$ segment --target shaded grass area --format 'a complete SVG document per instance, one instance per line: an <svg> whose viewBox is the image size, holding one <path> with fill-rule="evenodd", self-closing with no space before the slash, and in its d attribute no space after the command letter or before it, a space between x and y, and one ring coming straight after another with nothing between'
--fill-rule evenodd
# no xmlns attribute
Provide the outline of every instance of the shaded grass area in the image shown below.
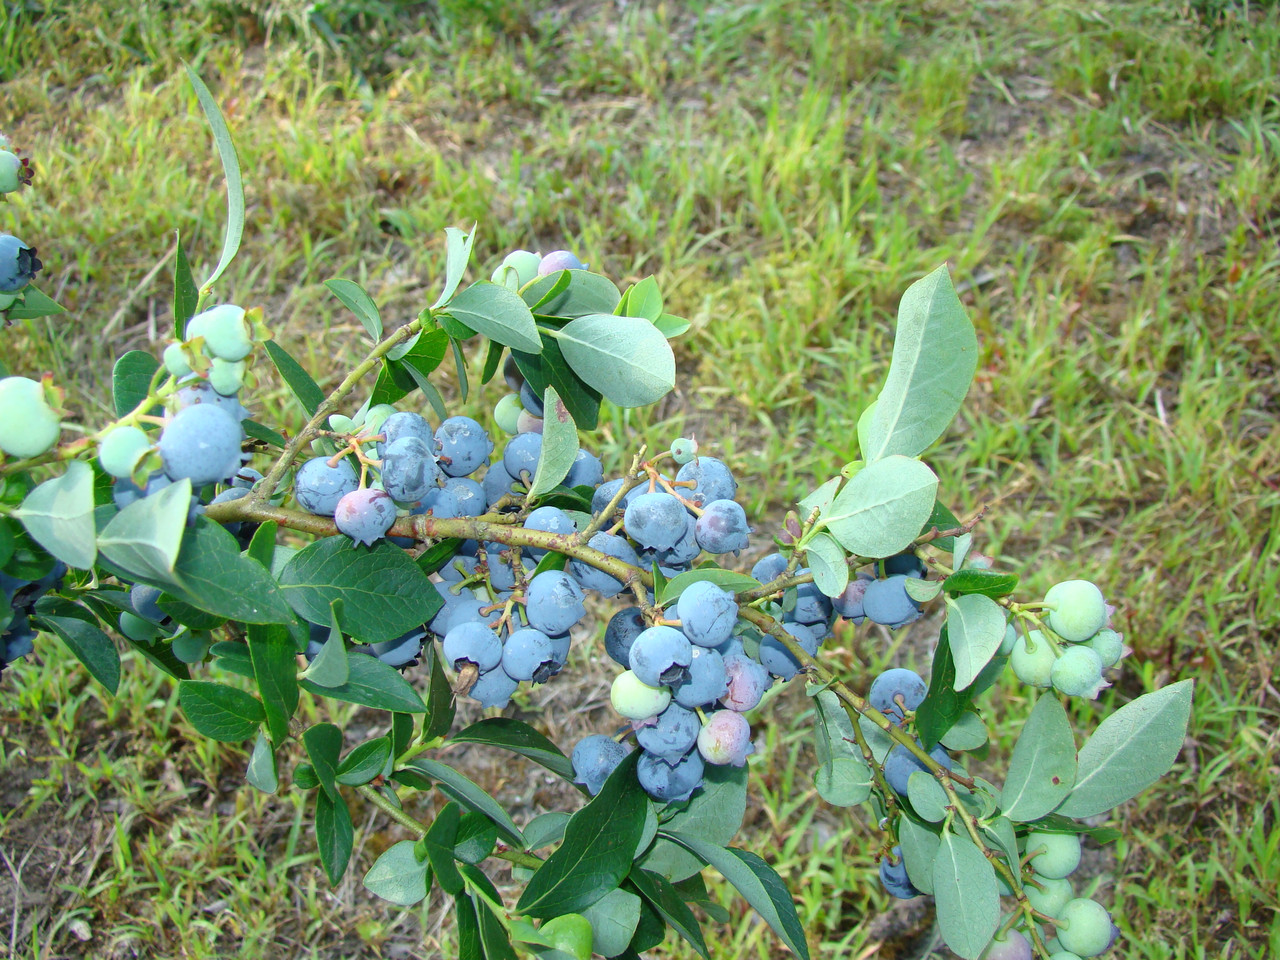
<svg viewBox="0 0 1280 960"><path fill-rule="evenodd" d="M199 276L217 261L225 212L216 158L179 61L192 61L219 97L240 149L250 212L243 249L219 288L226 299L264 305L281 341L329 385L361 350L359 329L320 285L334 275L366 283L391 321L433 300L442 270L441 227L478 222L479 277L509 248L569 248L620 281L656 274L672 309L695 322L676 348L682 382L656 410L606 410L593 445L616 469L637 446L692 432L735 467L752 517L774 517L856 453L855 422L886 371L895 304L909 282L946 260L977 324L983 355L968 407L929 458L959 514L987 509L978 539L1036 595L1058 579L1083 575L1103 585L1134 651L1106 706L1183 676L1199 678L1190 736L1174 773L1118 815L1129 837L1095 860L1096 896L1116 906L1126 957L1263 957L1280 953L1275 772L1280 521L1280 301L1277 194L1280 190L1279 18L1273 5L782 2L718 4L157 2L119 7L49 2L43 15L10 5L0 33L6 132L36 160L38 182L4 210L5 227L40 249L44 285L71 313L0 332L0 355L20 372L52 371L87 421L105 417L111 358L131 346L157 350L168 326L168 268L147 279L179 233ZM121 697L108 701L60 649L47 643L0 688L1 904L28 897L0 926L0 947L18 956L455 956L442 902L403 912L370 898L357 879L397 834L368 810L356 819L369 845L342 887L329 891L314 856L307 814L291 799L262 798L241 785L242 753L190 738L171 688L131 665ZM793 885L815 955L893 957L928 945L929 916L888 902L874 879L875 824L815 802L803 694L789 690L755 718L761 739L742 844L764 852ZM572 671L519 702L560 743L613 723L596 639L577 643ZM928 618L891 643L884 634L842 632L829 655L860 680L890 660L925 667L938 624ZM534 814L571 798L536 772L478 752L465 758L469 774ZM781 957L781 947L739 906L714 948L717 957ZM1013 679L985 706L999 764L1030 703ZM283 391L264 370L251 409L264 421L298 422ZM1075 707L1080 731L1097 725L1099 709ZM468 410L483 418L498 395L491 391ZM654 955L693 955L672 941ZM357 729L373 715L337 713Z"/></svg>

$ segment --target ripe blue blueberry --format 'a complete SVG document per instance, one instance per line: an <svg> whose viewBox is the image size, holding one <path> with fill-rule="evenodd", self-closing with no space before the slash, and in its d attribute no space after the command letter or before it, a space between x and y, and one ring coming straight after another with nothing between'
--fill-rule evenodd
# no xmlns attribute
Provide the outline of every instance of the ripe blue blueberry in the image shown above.
<svg viewBox="0 0 1280 960"><path fill-rule="evenodd" d="M769 634L760 642L759 655L760 661L767 670L784 681L792 679L800 670L801 663L781 641ZM819 643L818 638L807 625L787 622L782 624L784 630L793 637L802 649L811 656L816 654Z"/></svg>
<svg viewBox="0 0 1280 960"><path fill-rule="evenodd" d="M900 846L893 846L892 851L893 863L888 857L880 861L879 874L881 881L887 892L899 899L910 899L920 895L920 891L916 889L909 879Z"/></svg>
<svg viewBox="0 0 1280 960"><path fill-rule="evenodd" d="M687 680L673 688L673 697L676 703L691 709L706 706L713 703L726 693L728 680L722 656L718 651L695 645L691 651L691 661L689 667Z"/></svg>
<svg viewBox="0 0 1280 960"><path fill-rule="evenodd" d="M563 482L566 487L585 486L595 487L603 478L603 469L600 459L584 449L580 448L577 452L574 460Z"/></svg>
<svg viewBox="0 0 1280 960"><path fill-rule="evenodd" d="M615 596L622 590L624 585L622 581L581 560L575 558L569 562L569 570L585 589L594 590L606 598ZM633 566L639 565L640 561L634 549L628 541L623 537L599 531L588 540L587 546Z"/></svg>
<svg viewBox="0 0 1280 960"><path fill-rule="evenodd" d="M416 503L437 487L440 475L439 470L426 442L417 436L407 435L399 438L385 446L382 460L381 479L384 489L395 500L405 503Z"/></svg>
<svg viewBox="0 0 1280 960"><path fill-rule="evenodd" d="M483 515L487 507L487 498L483 487L477 481L464 477L450 477L442 489L452 494L457 502L458 510L456 516L475 517Z"/></svg>
<svg viewBox="0 0 1280 960"><path fill-rule="evenodd" d="M483 673L497 668L502 661L503 645L496 633L486 624L475 621L465 621L450 630L443 641L443 657L456 671L467 663L473 664Z"/></svg>
<svg viewBox="0 0 1280 960"><path fill-rule="evenodd" d="M843 617L857 625L862 623L866 618L864 605L865 595L868 586L876 578L864 573L860 573L855 577L851 579L845 589L838 597L832 598L833 609L839 616Z"/></svg>
<svg viewBox="0 0 1280 960"><path fill-rule="evenodd" d="M919 619L922 615L919 605L906 591L906 575L895 575L882 580L873 581L867 585L863 598L863 609L866 617L876 623L895 629Z"/></svg>
<svg viewBox="0 0 1280 960"><path fill-rule="evenodd" d="M490 671L482 673L473 685L468 695L479 702L482 707L492 707L503 708L507 706L519 685L518 681L508 676L502 668L498 667Z"/></svg>
<svg viewBox="0 0 1280 960"><path fill-rule="evenodd" d="M504 448L502 461L507 472L512 478L528 480L536 473L542 447L542 435L537 433L520 433L507 442ZM527 473L529 477L522 477L522 473Z"/></svg>
<svg viewBox="0 0 1280 960"><path fill-rule="evenodd" d="M707 457L698 457L681 466L675 478L679 481L695 481L692 488L680 488L684 497L702 505L718 500L732 500L736 494L737 484L726 464L717 458Z"/></svg>
<svg viewBox="0 0 1280 960"><path fill-rule="evenodd" d="M558 672L563 663L556 658L554 641L544 632L534 628L523 628L513 632L504 644L502 658L502 668L512 679L542 683Z"/></svg>
<svg viewBox="0 0 1280 960"><path fill-rule="evenodd" d="M446 475L453 477L463 477L472 473L485 463L493 449L493 443L480 423L469 417L455 416L443 421L434 433L441 468Z"/></svg>
<svg viewBox="0 0 1280 960"><path fill-rule="evenodd" d="M575 533L576 528L571 517L558 507L550 506L543 506L535 509L529 513L524 525L528 529L564 535ZM534 559L540 559L548 552L545 548L523 547Z"/></svg>
<svg viewBox="0 0 1280 960"><path fill-rule="evenodd" d="M885 778L889 786L901 796L906 796L908 791L908 782L911 774L918 771L928 773L927 766L902 744L896 744L886 758L883 769ZM947 769L951 769L954 763L940 743L929 751L929 756Z"/></svg>
<svg viewBox="0 0 1280 960"><path fill-rule="evenodd" d="M299 505L310 513L323 516L333 516L339 501L347 494L357 489L359 485L359 476L349 460L341 459L334 466L329 466L329 458L321 456L306 461L297 471L294 482L294 495Z"/></svg>
<svg viewBox="0 0 1280 960"><path fill-rule="evenodd" d="M686 588L681 594L677 602L677 615L681 622L681 631L691 642L704 647L716 647L730 638L737 620L738 607L733 595L710 581L699 581Z"/></svg>
<svg viewBox="0 0 1280 960"><path fill-rule="evenodd" d="M636 740L646 752L670 761L676 761L683 757L697 743L701 722L697 713L673 702L654 719L635 724Z"/></svg>
<svg viewBox="0 0 1280 960"><path fill-rule="evenodd" d="M660 550L668 549L674 546L686 527L685 517L687 509L671 494L659 491L640 494L626 506L624 521L627 534L643 547Z"/></svg>
<svg viewBox="0 0 1280 960"><path fill-rule="evenodd" d="M751 577L763 584L768 583L784 573L787 565L787 558L780 553L775 552L765 556L756 562L751 571Z"/></svg>
<svg viewBox="0 0 1280 960"><path fill-rule="evenodd" d="M529 585L526 597L526 612L530 625L550 635L564 634L585 615L584 596L582 589L570 574L556 570L545 570L533 578Z"/></svg>
<svg viewBox="0 0 1280 960"><path fill-rule="evenodd" d="M18 238L6 233L0 233L0 294L15 294L21 292L44 266L36 255L37 250L29 247Z"/></svg>
<svg viewBox="0 0 1280 960"><path fill-rule="evenodd" d="M384 457L387 446L405 436L413 436L423 441L430 451L434 449L434 435L429 423L423 416L411 411L398 411L386 417L379 431L384 438L376 444L379 458Z"/></svg>
<svg viewBox="0 0 1280 960"><path fill-rule="evenodd" d="M647 752L643 753L637 765L637 776L641 785L652 798L664 802L687 800L702 783L705 769L703 760L696 749L673 763Z"/></svg>
<svg viewBox="0 0 1280 960"><path fill-rule="evenodd" d="M550 252L542 257L537 270L539 276L546 276L564 270L571 270L586 269L587 267L576 255L567 250L556 250Z"/></svg>
<svg viewBox="0 0 1280 960"><path fill-rule="evenodd" d="M603 734L595 734L584 738L576 745L572 753L572 762L575 782L584 785L593 796L599 793L608 777L629 753L628 747Z"/></svg>
<svg viewBox="0 0 1280 960"><path fill-rule="evenodd" d="M633 642L629 655L629 667L643 683L656 687L677 685L687 680L692 656L692 646L687 638L677 629L667 626L655 626L645 629Z"/></svg>
<svg viewBox="0 0 1280 960"><path fill-rule="evenodd" d="M612 616L606 627L604 640L606 651L613 660L625 669L629 669L629 653L634 640L646 627L644 620L639 607L632 606L620 610Z"/></svg>
<svg viewBox="0 0 1280 960"><path fill-rule="evenodd" d="M167 422L157 444L167 476L174 481L189 477L194 488L235 475L242 463L241 450L242 431L239 422L226 410L215 404L200 403L181 409Z"/></svg>
<svg viewBox="0 0 1280 960"><path fill-rule="evenodd" d="M870 705L901 727L905 722L905 711L914 711L923 701L927 692L927 686L924 680L913 671L903 668L893 668L882 673L873 681L868 694Z"/></svg>
<svg viewBox="0 0 1280 960"><path fill-rule="evenodd" d="M696 541L702 549L713 554L723 554L747 549L749 529L744 509L735 500L719 499L708 503L696 523Z"/></svg>

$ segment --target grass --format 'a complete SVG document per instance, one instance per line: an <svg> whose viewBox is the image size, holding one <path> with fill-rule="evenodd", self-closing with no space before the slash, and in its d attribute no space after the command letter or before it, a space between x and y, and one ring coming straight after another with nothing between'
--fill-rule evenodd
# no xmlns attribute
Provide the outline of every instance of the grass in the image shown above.
<svg viewBox="0 0 1280 960"><path fill-rule="evenodd" d="M1102 583L1135 652L1103 707L1184 676L1199 679L1189 739L1174 772L1115 816L1127 839L1093 858L1095 894L1116 908L1127 958L1270 957L1280 952L1275 656L1280 635L1280 433L1280 293L1276 211L1280 184L1280 15L1273 4L848 2L691 4L268 2L6 3L0 22L5 131L35 159L38 181L4 211L5 227L41 249L44 287L70 308L66 316L3 330L0 356L22 372L50 370L88 422L104 418L111 359L128 348L158 349L166 327L168 267L147 279L179 234L199 276L217 261L225 212L215 156L180 64L193 62L221 100L241 153L250 209L243 249L219 288L224 298L263 305L281 341L329 385L359 352L358 329L320 286L332 275L361 280L393 319L431 302L442 271L441 227L478 222L479 277L508 249L570 247L619 280L657 274L670 309L695 321L677 347L681 384L656 410L607 410L593 445L618 467L635 447L693 431L735 467L750 514L772 519L856 453L854 425L888 366L894 305L910 281L947 260L979 332L983 355L966 410L929 457L959 513L986 507L980 548L1020 575L1030 597L1069 575ZM0 686L0 861L27 896L0 924L0 955L126 957L457 955L442 902L391 910L350 880L401 834L365 809L356 819L366 850L337 891L323 882L303 809L242 787L242 753L189 736L171 687L130 663L120 697L108 700L60 648L47 644ZM814 802L803 696L791 690L763 711L743 845L766 853L793 886L815 955L896 957L929 922L878 891L873 824ZM520 704L564 742L607 722L607 673L579 649L572 680L529 693ZM890 646L883 634L843 633L829 656L859 679L890 660L927 665L932 618ZM468 755L467 770L495 791L517 792L530 815L567 799L533 772ZM728 928L712 937L715 957L781 957L775 939L736 903ZM986 705L997 757L1008 750L1027 697L1012 683ZM293 418L284 390L264 373L256 399L262 420ZM1097 724L1100 707L1074 709L1081 732ZM339 710L332 719L360 730L370 716ZM671 939L655 956L691 956Z"/></svg>

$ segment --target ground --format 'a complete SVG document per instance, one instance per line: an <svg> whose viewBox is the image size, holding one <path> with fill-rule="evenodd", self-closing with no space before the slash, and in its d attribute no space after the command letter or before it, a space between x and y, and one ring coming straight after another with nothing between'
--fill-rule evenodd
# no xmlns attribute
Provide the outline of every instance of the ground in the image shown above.
<svg viewBox="0 0 1280 960"><path fill-rule="evenodd" d="M695 323L678 345L679 386L655 411L609 411L589 444L617 471L638 445L692 433L736 469L756 532L748 567L789 505L857 453L853 426L886 369L895 303L911 280L947 261L979 333L983 360L964 412L929 457L960 516L986 508L978 542L1035 597L1058 579L1083 575L1103 585L1134 653L1101 704L1072 708L1081 735L1123 701L1180 677L1198 679L1190 736L1171 775L1113 817L1126 839L1092 853L1087 890L1116 909L1124 957L1266 957L1280 953L1276 797L1280 363L1277 196L1280 191L1280 17L1273 4L815 2L323 4L152 0L113 12L59 1L0 19L3 130L35 160L37 181L3 211L4 227L40 250L43 286L69 314L0 331L0 359L15 372L52 372L85 422L102 423L114 355L164 346L175 229L200 276L217 260L226 213L216 159L180 63L195 64L221 102L242 156L249 206L244 247L221 285L227 298L263 306L278 338L330 386L359 351L359 330L320 286L333 275L362 280L390 318L414 316L439 285L443 226L479 223L476 278L509 249L571 247L619 282L656 274L671 309ZM454 956L451 924L438 893L419 910L389 910L358 883L369 862L403 834L370 808L356 808L363 848L343 885L330 890L316 861L308 811L292 794L266 798L243 785L244 752L200 740L184 722L173 687L128 658L121 696L112 700L50 639L0 682L0 957ZM759 714L744 846L763 852L790 883L815 956L915 957L939 950L925 903L891 903L874 880L874 823L816 801L803 691L787 690ZM522 696L512 711L563 744L612 723L599 638L583 634L566 677ZM860 689L883 664L926 665L939 621L932 616L899 633L844 630L828 656ZM460 763L525 817L576 800L535 768L473 748ZM713 939L715 957L783 957L786 951L722 884L712 887L733 918ZM1012 682L985 700L995 770L1029 704ZM296 424L288 396L265 370L253 398L260 420ZM316 706L356 740L378 716ZM487 417L496 393L456 408ZM672 938L654 956L693 956Z"/></svg>

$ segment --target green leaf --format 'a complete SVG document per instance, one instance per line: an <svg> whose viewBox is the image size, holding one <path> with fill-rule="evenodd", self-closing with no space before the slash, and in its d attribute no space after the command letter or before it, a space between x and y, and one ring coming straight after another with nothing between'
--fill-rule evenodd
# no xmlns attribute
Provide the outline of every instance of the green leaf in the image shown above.
<svg viewBox="0 0 1280 960"><path fill-rule="evenodd" d="M900 301L892 361L884 387L877 398L862 453L869 463L891 455L917 456L939 438L960 408L976 370L978 355L976 333L960 302L944 265L911 285Z"/></svg>
<svg viewBox="0 0 1280 960"><path fill-rule="evenodd" d="M934 861L938 851L940 840L939 834L905 815L899 821L899 842L908 876L913 886L924 894L932 894Z"/></svg>
<svg viewBox="0 0 1280 960"><path fill-rule="evenodd" d="M797 916L794 904L784 882L766 862L751 852L730 847L723 847L694 837L663 831L664 835L686 847L704 862L713 867L742 895L774 932L802 960L808 960L809 954L803 928Z"/></svg>
<svg viewBox="0 0 1280 960"><path fill-rule="evenodd" d="M308 417L313 416L325 398L324 393L307 371L274 340L267 340L264 344L267 354Z"/></svg>
<svg viewBox="0 0 1280 960"><path fill-rule="evenodd" d="M807 519L815 509L819 511L820 516L827 513L841 482L841 477L832 477L798 502L802 518Z"/></svg>
<svg viewBox="0 0 1280 960"><path fill-rule="evenodd" d="M484 900L472 891L468 891L477 913L482 951L474 954L460 953L460 957L482 956L487 960L516 960L516 955L511 946L507 931ZM477 868L468 864L460 864L459 871L466 877L470 885L483 891L492 902L501 903L501 897L487 876ZM565 960L565 958L552 956L547 960Z"/></svg>
<svg viewBox="0 0 1280 960"><path fill-rule="evenodd" d="M534 280L521 291L521 296L537 315L545 317L576 318L593 314L614 314L621 298L618 288L609 278L584 270L568 270Z"/></svg>
<svg viewBox="0 0 1280 960"><path fill-rule="evenodd" d="M325 790L316 793L316 812L315 823L318 845L321 861L332 886L337 886L346 870L353 849L354 832L349 810L340 796L334 801Z"/></svg>
<svg viewBox="0 0 1280 960"><path fill-rule="evenodd" d="M265 720L265 714L261 703L249 694L239 689L213 682L183 680L179 685L179 704L194 728L202 735L221 742L240 742L253 735L258 725Z"/></svg>
<svg viewBox="0 0 1280 960"><path fill-rule="evenodd" d="M449 681L444 671L438 646L428 644L430 660L430 681L427 704L428 708L424 729L424 738L428 740L449 734L456 712L456 699Z"/></svg>
<svg viewBox="0 0 1280 960"><path fill-rule="evenodd" d="M673 929L692 946L697 954L704 958L708 957L707 947L699 924L692 911L680 897L675 888L659 874L637 868L630 873L630 881L635 887ZM636 914L638 921L638 908Z"/></svg>
<svg viewBox="0 0 1280 960"><path fill-rule="evenodd" d="M647 799L634 774L635 754L630 754L610 776L598 795L570 818L562 844L543 864L528 883L517 905L517 911L534 917L547 918L584 909L618 887L630 870L637 844L643 831Z"/></svg>
<svg viewBox="0 0 1280 960"><path fill-rule="evenodd" d="M852 725L836 694L829 689L818 692L815 696L814 727L818 765L814 772L814 784L823 800L835 806L856 807L870 797L872 779L871 772L864 759L855 749L855 736Z"/></svg>
<svg viewBox="0 0 1280 960"><path fill-rule="evenodd" d="M728 765L707 765L702 787L684 807L665 819L662 829L673 831L721 846L733 840L745 817L747 768ZM698 873L704 863L679 844L659 837L638 863L642 867L662 875L673 882L680 882Z"/></svg>
<svg viewBox="0 0 1280 960"><path fill-rule="evenodd" d="M198 310L199 292L194 280L188 259L178 234L176 241L174 281L173 316L174 320L173 335L175 340L184 340L186 323Z"/></svg>
<svg viewBox="0 0 1280 960"><path fill-rule="evenodd" d="M123 417L137 408L147 398L152 378L160 364L149 352L134 350L121 355L114 364L112 378L113 404L117 417Z"/></svg>
<svg viewBox="0 0 1280 960"><path fill-rule="evenodd" d="M478 864L493 854L498 836L496 827L485 815L469 812L461 817L453 852L454 857L466 863Z"/></svg>
<svg viewBox="0 0 1280 960"><path fill-rule="evenodd" d="M920 461L904 456L889 456L866 466L849 480L833 500L830 513L819 520L846 550L865 557L887 557L903 550L918 536L921 526L929 516L935 501L938 479L931 469Z"/></svg>
<svg viewBox="0 0 1280 960"><path fill-rule="evenodd" d="M583 382L568 364L557 342L553 337L542 334L542 353L536 356L518 351L511 351L518 367L532 388L541 395L549 385L554 387L580 429L591 430L597 428L601 394Z"/></svg>
<svg viewBox="0 0 1280 960"><path fill-rule="evenodd" d="M491 340L524 352L538 354L542 346L533 314L519 295L501 285L487 281L479 281L459 293L448 303L447 314Z"/></svg>
<svg viewBox="0 0 1280 960"><path fill-rule="evenodd" d="M560 811L551 811L534 817L526 827L524 831L526 850L533 851L545 846L559 843L562 839L570 817L568 813Z"/></svg>
<svg viewBox="0 0 1280 960"><path fill-rule="evenodd" d="M948 798L943 788L930 773L916 771L910 774L908 781L908 797L914 810L924 819L931 822L939 823L946 818L947 812Z"/></svg>
<svg viewBox="0 0 1280 960"><path fill-rule="evenodd" d="M988 597L980 594L968 594L947 601L949 646L956 673L954 683L955 689L962 690L970 685L1000 647L1006 632L1006 616L1001 607Z"/></svg>
<svg viewBox="0 0 1280 960"><path fill-rule="evenodd" d="M355 315L375 343L381 339L383 332L383 325L377 305L367 292L358 284L353 281L341 278L337 278L324 281L324 286Z"/></svg>
<svg viewBox="0 0 1280 960"><path fill-rule="evenodd" d="M414 772L436 783L441 791L467 808L488 817L509 841L523 848L524 841L520 832L505 810L484 790L468 778L444 763L425 757L416 757L396 773L397 778L414 782Z"/></svg>
<svg viewBox="0 0 1280 960"><path fill-rule="evenodd" d="M343 740L343 733L336 725L329 723L317 723L303 732L302 739L312 766L322 787L335 802L340 802L341 798L337 786L336 777Z"/></svg>
<svg viewBox="0 0 1280 960"><path fill-rule="evenodd" d="M263 793L273 794L277 791L279 783L275 757L271 742L263 732L259 730L246 772L246 781Z"/></svg>
<svg viewBox="0 0 1280 960"><path fill-rule="evenodd" d="M289 736L289 722L297 707L299 698L295 647L287 629L281 624L248 624L247 639L257 685L261 696L272 741L276 744L283 744Z"/></svg>
<svg viewBox="0 0 1280 960"><path fill-rule="evenodd" d="M303 618L314 623L328 622L331 602L342 600L341 623L344 632L362 642L374 643L392 639L431 620L443 602L424 574L404 550L383 539L370 548L354 545L346 536L334 536L315 541L290 558L280 575L280 584L290 605Z"/></svg>
<svg viewBox="0 0 1280 960"><path fill-rule="evenodd" d="M173 570L187 525L187 512L191 505L191 480L180 480L157 493L133 502L116 514L97 536L97 548L105 560L127 572L166 584L173 581Z"/></svg>
<svg viewBox="0 0 1280 960"><path fill-rule="evenodd" d="M5 311L5 317L10 321L26 319L39 319L44 317L58 315L67 311L34 286L29 284L20 294L20 301L15 303Z"/></svg>
<svg viewBox="0 0 1280 960"><path fill-rule="evenodd" d="M246 552L247 556L259 563L270 572L272 568L276 544L276 537L278 530L278 523L272 519L261 523L253 535Z"/></svg>
<svg viewBox="0 0 1280 960"><path fill-rule="evenodd" d="M656 324L663 312L663 300L654 276L648 276L628 289L616 308L618 313L625 316L643 318Z"/></svg>
<svg viewBox="0 0 1280 960"><path fill-rule="evenodd" d="M807 544L806 560L814 576L815 585L828 597L838 597L848 585L849 573L845 551L827 533L816 533Z"/></svg>
<svg viewBox="0 0 1280 960"><path fill-rule="evenodd" d="M734 571L713 567L700 567L700 568L682 573L668 581L664 589L657 594L662 605L668 605L675 601L691 584L702 581L708 581L727 591L734 593L757 589L762 586L759 582L747 575Z"/></svg>
<svg viewBox="0 0 1280 960"><path fill-rule="evenodd" d="M611 891L595 903L580 912L592 926L592 950L604 957L616 957L626 950L634 934L640 917L641 905L640 897L625 889L619 888Z"/></svg>
<svg viewBox="0 0 1280 960"><path fill-rule="evenodd" d="M427 898L429 863L418 859L415 853L415 841L405 840L396 843L383 853L370 868L363 879L363 884L370 892L383 899L401 906L410 907Z"/></svg>
<svg viewBox="0 0 1280 960"><path fill-rule="evenodd" d="M544 394L543 438L539 460L527 497L531 500L553 489L563 481L572 466L579 448L578 432L574 419L554 388L548 384Z"/></svg>
<svg viewBox="0 0 1280 960"><path fill-rule="evenodd" d="M347 683L350 675L348 653L339 622L338 610L342 605L341 601L335 600L331 606L330 633L319 652L303 672L302 677L324 688L339 687Z"/></svg>
<svg viewBox="0 0 1280 960"><path fill-rule="evenodd" d="M475 905L469 895L454 897L455 918L458 934L458 943L457 956L482 960L489 960L485 953L480 937L480 927Z"/></svg>
<svg viewBox="0 0 1280 960"><path fill-rule="evenodd" d="M960 526L960 522L948 508L942 502L936 502L929 518L923 526L920 535L928 534L935 529L942 530L953 529ZM955 542L955 537L941 537L930 542L941 550L950 550L954 548Z"/></svg>
<svg viewBox="0 0 1280 960"><path fill-rule="evenodd" d="M966 960L977 960L990 941L999 923L999 894L993 866L967 836L943 831L934 865L933 884L939 927L947 946Z"/></svg>
<svg viewBox="0 0 1280 960"><path fill-rule="evenodd" d="M212 287L237 253L242 236L245 214L245 207L240 168L234 145L220 108L205 84L190 65L185 65L188 76L213 134L223 168L227 186L228 218L221 257L217 266L202 288L207 290Z"/></svg>
<svg viewBox="0 0 1280 960"><path fill-rule="evenodd" d="M691 324L687 319L664 312L654 323L655 327L669 340L681 335L690 329Z"/></svg>
<svg viewBox="0 0 1280 960"><path fill-rule="evenodd" d="M242 555L234 537L218 524L200 516L184 538L170 581L158 583L170 594L210 614L244 623L278 623L294 619L285 600L272 575L259 563Z"/></svg>
<svg viewBox="0 0 1280 960"><path fill-rule="evenodd" d="M988 734L984 724L976 712L966 710L959 717L954 724L941 739L941 743L950 750L970 751L979 749L988 739Z"/></svg>
<svg viewBox="0 0 1280 960"><path fill-rule="evenodd" d="M450 301L462 279L472 251L476 229L474 224L472 230L465 234L460 230L450 227L445 227L446 241L446 258L445 281L441 294L432 306L434 311Z"/></svg>
<svg viewBox="0 0 1280 960"><path fill-rule="evenodd" d="M942 589L956 595L980 595L996 598L1012 594L1018 583L1018 576L999 573L991 570L976 568L967 568L952 574L942 582Z"/></svg>
<svg viewBox="0 0 1280 960"><path fill-rule="evenodd" d="M434 819L420 843L442 888L451 895L456 895L464 890L464 883L454 860L454 850L460 819L460 809L457 803L450 802L443 807Z"/></svg>
<svg viewBox="0 0 1280 960"><path fill-rule="evenodd" d="M908 576L904 584L904 588L910 597L920 603L926 603L936 598L942 591L942 582L937 580L931 581Z"/></svg>
<svg viewBox="0 0 1280 960"><path fill-rule="evenodd" d="M1176 760L1184 742L1190 714L1193 680L1187 679L1139 697L1105 719L1080 750L1076 784L1056 813L1073 818L1085 818L1105 812L1137 795L1166 773Z"/></svg>
<svg viewBox="0 0 1280 960"><path fill-rule="evenodd" d="M925 751L933 748L954 724L969 705L970 694L955 689L955 668L950 649L948 624L944 623L940 630L939 640L933 658L931 677L926 698L916 710L916 728Z"/></svg>
<svg viewBox="0 0 1280 960"><path fill-rule="evenodd" d="M981 824L981 828L984 835L993 842L994 847L1005 854L1006 864L1016 876L1020 876L1020 865L1016 834L1012 822L1006 817L1000 816L988 823Z"/></svg>
<svg viewBox="0 0 1280 960"><path fill-rule="evenodd" d="M246 435L250 438L272 447L283 449L287 442L280 433L253 420L247 418L240 422Z"/></svg>
<svg viewBox="0 0 1280 960"><path fill-rule="evenodd" d="M337 783L355 786L366 784L384 772L391 757L391 740L384 736L363 743L354 748L342 761L338 766L335 778Z"/></svg>
<svg viewBox="0 0 1280 960"><path fill-rule="evenodd" d="M322 686L309 679L301 679L301 687L316 695L378 709L406 713L426 713L426 706L413 688L398 671L372 656L359 655L348 658L349 676L345 683L335 686Z"/></svg>
<svg viewBox="0 0 1280 960"><path fill-rule="evenodd" d="M500 747L532 760L571 782L575 779L572 763L555 744L527 723L513 718L497 717L482 720L472 724L450 738L453 743L474 743Z"/></svg>
<svg viewBox="0 0 1280 960"><path fill-rule="evenodd" d="M109 636L98 627L96 621L77 615L71 615L77 608L68 601L58 599L57 604L48 606L42 603L33 622L37 628L56 635L80 661L95 679L113 695L117 693L120 676L120 657Z"/></svg>
<svg viewBox="0 0 1280 960"><path fill-rule="evenodd" d="M654 403L673 388L675 380L674 355L665 337L650 323L643 319L618 317L606 314L592 314L575 319L560 329L556 338L567 363L584 382L618 405L624 407L640 407Z"/></svg>
<svg viewBox="0 0 1280 960"><path fill-rule="evenodd" d="M1076 749L1069 719L1057 697L1050 692L1040 696L1023 727L1014 746L1007 777L1000 798L1000 808L1010 820L1024 822L1036 820L1054 810L1072 789L1077 777Z"/></svg>
<svg viewBox="0 0 1280 960"><path fill-rule="evenodd" d="M21 520L29 535L53 556L74 568L91 570L97 555L95 542L96 530L94 515L94 476L92 468L87 463L72 460L63 475L45 481L30 491L13 515Z"/></svg>

